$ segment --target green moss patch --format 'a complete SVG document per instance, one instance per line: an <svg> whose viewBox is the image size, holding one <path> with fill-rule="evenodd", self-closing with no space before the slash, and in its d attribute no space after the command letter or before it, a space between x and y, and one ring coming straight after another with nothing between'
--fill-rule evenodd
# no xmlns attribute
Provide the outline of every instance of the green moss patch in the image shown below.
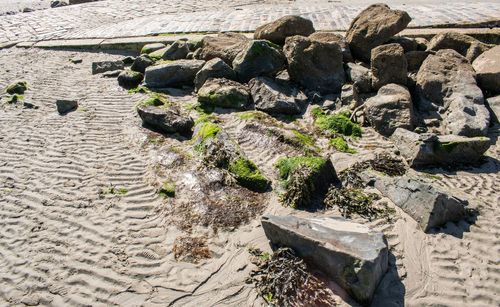
<svg viewBox="0 0 500 307"><path fill-rule="evenodd" d="M8 86L5 90L5 92L12 95L15 94L20 94L18 95L24 94L28 87L28 85L26 81L16 81Z"/></svg>
<svg viewBox="0 0 500 307"><path fill-rule="evenodd" d="M276 164L279 174L280 179L285 180L289 179L290 175L300 168L305 167L309 169L314 172L319 172L323 166L327 163L327 160L320 157L302 157L298 157L282 158Z"/></svg>
<svg viewBox="0 0 500 307"><path fill-rule="evenodd" d="M254 191L265 191L269 184L269 180L263 176L255 164L251 161L247 159L243 158L238 158L230 163L228 170L235 178L240 185Z"/></svg>
<svg viewBox="0 0 500 307"><path fill-rule="evenodd" d="M165 198L169 197L171 198L175 197L175 193L176 187L175 183L171 181L168 181L164 182L159 190L159 195Z"/></svg>
<svg viewBox="0 0 500 307"><path fill-rule="evenodd" d="M344 138L340 136L337 137L332 139L330 139L329 144L336 149L341 152L342 152L353 154L357 152L354 149L350 148L348 144Z"/></svg>
<svg viewBox="0 0 500 307"><path fill-rule="evenodd" d="M7 103L12 104L16 103L23 100L25 96L17 94L14 94L10 96L7 99Z"/></svg>
<svg viewBox="0 0 500 307"><path fill-rule="evenodd" d="M348 114L343 113L332 115L328 115L323 112L320 108L316 108L311 111L313 116L315 119L315 125L319 128L327 131L333 133L337 133L345 135L345 136L360 137L362 136L362 132L361 127L357 124L351 121Z"/></svg>
<svg viewBox="0 0 500 307"><path fill-rule="evenodd" d="M144 106L151 106L164 107L168 107L172 104L171 103L167 97L166 95L159 93L151 93L149 97L139 103L139 105Z"/></svg>

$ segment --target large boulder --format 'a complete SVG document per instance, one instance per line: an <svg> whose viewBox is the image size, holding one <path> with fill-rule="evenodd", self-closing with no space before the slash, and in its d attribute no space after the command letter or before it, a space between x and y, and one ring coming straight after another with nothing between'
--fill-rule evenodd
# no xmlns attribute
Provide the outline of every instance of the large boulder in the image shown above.
<svg viewBox="0 0 500 307"><path fill-rule="evenodd" d="M176 60L185 59L188 53L190 52L188 42L185 40L178 40L174 42L174 43L167 47L167 48L160 59L167 60Z"/></svg>
<svg viewBox="0 0 500 307"><path fill-rule="evenodd" d="M285 57L278 46L264 40L253 40L237 55L232 64L232 66L238 77L242 82L247 82L251 79L258 76L274 76L284 68L286 63Z"/></svg>
<svg viewBox="0 0 500 307"><path fill-rule="evenodd" d="M407 176L398 177L382 176L373 172L366 171L361 177L365 177L372 176L371 179L374 183L375 188L388 198L416 221L424 232L428 232L433 228L442 226L448 222L457 222L463 219L466 215L466 211L467 201L453 196L438 188L429 183L424 182L418 179ZM366 176L366 172L371 173Z"/></svg>
<svg viewBox="0 0 500 307"><path fill-rule="evenodd" d="M475 136L486 135L489 123L489 113L484 104L484 98L481 90L476 83L474 70L469 62L462 56L452 49L438 50L435 54L429 55L423 63L416 76L416 90L417 98L416 105L424 121L428 124L437 125L436 129L443 134L451 134L467 136Z"/></svg>
<svg viewBox="0 0 500 307"><path fill-rule="evenodd" d="M213 78L207 80L198 92L198 101L204 105L238 109L245 108L249 103L250 99L250 95L246 86L234 81L222 78Z"/></svg>
<svg viewBox="0 0 500 307"><path fill-rule="evenodd" d="M216 58L220 58L229 65L231 65L236 56L247 46L249 39L245 36L241 34L235 33L222 33L217 36L207 36L203 38L201 42L201 46L199 50L195 52L195 58L200 59L207 61Z"/></svg>
<svg viewBox="0 0 500 307"><path fill-rule="evenodd" d="M346 34L346 39L349 44L352 54L356 58L366 62L370 61L371 50L376 47L388 41L393 36L407 27L411 20L410 16L406 12L398 10L392 10L385 4L373 4L361 12L352 22Z"/></svg>
<svg viewBox="0 0 500 307"><path fill-rule="evenodd" d="M287 37L297 35L307 36L315 32L312 21L299 16L291 15L282 17L274 21L260 26L255 30L254 35L254 39L259 40L268 40L276 44L283 45Z"/></svg>
<svg viewBox="0 0 500 307"><path fill-rule="evenodd" d="M147 67L151 66L154 64L154 60L146 54L143 54L135 59L131 67L131 70L144 74Z"/></svg>
<svg viewBox="0 0 500 307"><path fill-rule="evenodd" d="M347 79L353 83L353 87L360 93L368 93L372 91L372 77L370 69L358 64L354 63L346 63L346 71Z"/></svg>
<svg viewBox="0 0 500 307"><path fill-rule="evenodd" d="M123 61L119 60L117 61L105 61L93 62L92 65L92 74L96 74L103 73L109 71L123 70L124 69L124 65Z"/></svg>
<svg viewBox="0 0 500 307"><path fill-rule="evenodd" d="M155 51L162 49L166 47L166 45L162 43L151 43L143 46L140 53L143 54L149 54Z"/></svg>
<svg viewBox="0 0 500 307"><path fill-rule="evenodd" d="M500 93L500 45L499 45L483 53L473 61L473 67L476 72L477 79L478 83L482 89L490 93L495 94Z"/></svg>
<svg viewBox="0 0 500 307"><path fill-rule="evenodd" d="M208 78L224 78L232 80L236 79L236 74L232 68L219 58L214 58L214 59L207 61L200 71L196 75L194 82L196 91L200 89Z"/></svg>
<svg viewBox="0 0 500 307"><path fill-rule="evenodd" d="M343 57L343 61L344 63L353 62L354 60L351 53L349 46L345 38L345 37L338 33L325 31L326 32L316 32L310 35L309 36L310 39L322 42L329 43L336 43L340 45L342 51Z"/></svg>
<svg viewBox="0 0 500 307"><path fill-rule="evenodd" d="M376 131L385 136L389 136L398 128L413 129L415 121L411 95L407 88L403 86L395 84L389 84L380 88L376 96L369 98L365 103L365 115L371 125Z"/></svg>
<svg viewBox="0 0 500 307"><path fill-rule="evenodd" d="M276 246L283 246L292 248L299 256L314 266L320 269L354 297L357 301L365 305L369 304L378 285L388 268L388 245L383 233L374 231L363 225L340 218L331 217L301 218L289 215L285 216L277 216L267 215L262 217L261 222L267 238Z"/></svg>
<svg viewBox="0 0 500 307"><path fill-rule="evenodd" d="M391 83L406 85L407 81L407 63L403 48L398 44L392 44L382 45L372 49L371 54L372 87L376 90L385 85Z"/></svg>
<svg viewBox="0 0 500 307"><path fill-rule="evenodd" d="M463 56L470 62L474 61L480 54L488 50L490 46L481 42L478 40L470 36L455 32L446 32L435 35L431 40L428 45L428 51L436 51L444 49L452 49L456 51Z"/></svg>
<svg viewBox="0 0 500 307"><path fill-rule="evenodd" d="M147 67L145 73L145 83L150 87L165 87L183 85L192 85L197 72L202 68L206 61L198 60L180 60L169 63Z"/></svg>
<svg viewBox="0 0 500 307"><path fill-rule="evenodd" d="M170 134L173 133L178 133L182 135L189 135L192 131L192 127L194 126L194 122L192 118L182 113L181 110L173 106L158 106L142 104L139 104L137 108L138 113L145 125L164 133Z"/></svg>
<svg viewBox="0 0 500 307"><path fill-rule="evenodd" d="M419 134L400 128L392 134L391 139L395 144L402 156L411 167L445 166L461 164L469 164L479 161L490 146L490 139L486 137L467 137L451 135Z"/></svg>
<svg viewBox="0 0 500 307"><path fill-rule="evenodd" d="M294 36L286 39L284 50L288 63L288 70L291 80L301 85L310 90L317 91L323 94L339 93L345 80L345 73L343 67L341 47L336 43L327 43L314 40L301 36Z"/></svg>
<svg viewBox="0 0 500 307"><path fill-rule="evenodd" d="M300 114L307 100L307 98L301 91L289 84L289 82L282 80L274 80L268 77L258 77L253 79L249 82L249 86L251 95L255 104L255 108L264 112L272 114Z"/></svg>
<svg viewBox="0 0 500 307"><path fill-rule="evenodd" d="M137 87L142 81L144 77L142 73L130 70L124 70L118 75L117 79L120 86L126 89L129 89Z"/></svg>

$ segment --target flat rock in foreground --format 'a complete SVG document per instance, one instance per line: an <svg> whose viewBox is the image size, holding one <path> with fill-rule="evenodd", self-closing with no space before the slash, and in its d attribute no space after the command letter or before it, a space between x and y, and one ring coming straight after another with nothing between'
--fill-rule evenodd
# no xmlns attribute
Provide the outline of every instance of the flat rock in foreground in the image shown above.
<svg viewBox="0 0 500 307"><path fill-rule="evenodd" d="M386 239L382 233L370 230L368 227L339 218L325 217L307 219L290 216L275 216L270 215L262 217L261 223L267 237L274 245L290 247L296 251L298 255L319 268L353 296L357 300L361 303L369 303L378 284L388 268L388 251Z"/></svg>
<svg viewBox="0 0 500 307"><path fill-rule="evenodd" d="M192 127L194 126L194 122L192 118L184 115L178 110L175 108L167 108L155 106L139 105L137 108L138 113L142 120L144 124L148 125L164 133L178 133L183 135L187 135L191 133Z"/></svg>

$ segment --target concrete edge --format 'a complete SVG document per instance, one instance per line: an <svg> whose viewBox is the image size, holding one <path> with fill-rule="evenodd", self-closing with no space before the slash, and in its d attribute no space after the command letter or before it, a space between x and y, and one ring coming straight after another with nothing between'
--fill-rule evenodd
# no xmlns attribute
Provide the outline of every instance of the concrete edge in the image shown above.
<svg viewBox="0 0 500 307"><path fill-rule="evenodd" d="M15 46L19 48L29 48L33 47L47 49L87 49L94 50L98 49L107 50L115 50L140 51L145 44L159 42L169 44L180 39L195 40L193 41L201 40L203 37L217 35L217 33L195 34L186 33L180 34L134 37L102 39L82 39L60 40L53 40L33 42L10 42L1 44L0 49L9 48ZM397 35L411 37L421 37L430 39L437 34L447 32L456 32L469 35L483 42L493 44L500 44L500 28L410 28L402 31ZM241 33L251 38L254 33ZM333 31L344 36L345 31Z"/></svg>

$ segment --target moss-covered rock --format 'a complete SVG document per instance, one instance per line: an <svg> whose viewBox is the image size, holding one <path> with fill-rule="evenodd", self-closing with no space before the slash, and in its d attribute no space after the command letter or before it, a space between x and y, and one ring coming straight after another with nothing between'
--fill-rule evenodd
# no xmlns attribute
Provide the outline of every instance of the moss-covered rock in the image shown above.
<svg viewBox="0 0 500 307"><path fill-rule="evenodd" d="M336 149L341 152L342 152L353 154L357 152L354 149L350 148L348 144L345 139L341 136L340 136L330 139L329 144Z"/></svg>
<svg viewBox="0 0 500 307"><path fill-rule="evenodd" d="M342 113L340 114L328 115L323 112L318 108L312 109L312 114L315 119L315 125L319 128L327 132L332 133L338 133L347 136L357 137L361 137L362 133L361 127L357 124L351 121L347 115Z"/></svg>
<svg viewBox="0 0 500 307"><path fill-rule="evenodd" d="M26 91L28 86L26 81L15 81L15 82L9 85L5 90L6 93L13 95L13 94L17 94L22 95Z"/></svg>
<svg viewBox="0 0 500 307"><path fill-rule="evenodd" d="M162 43L153 43L144 45L141 50L141 54L149 54L153 52L161 49L166 47L166 45Z"/></svg>
<svg viewBox="0 0 500 307"><path fill-rule="evenodd" d="M171 181L165 181L160 188L158 194L159 192L159 195L166 198L167 197L171 197L169 198L175 197L175 193L176 187L175 183Z"/></svg>
<svg viewBox="0 0 500 307"><path fill-rule="evenodd" d="M238 158L230 163L228 170L234 177L240 185L245 187L251 190L258 191L264 191L268 188L269 184L269 180L263 176L255 164L251 161L247 159L243 158Z"/></svg>
<svg viewBox="0 0 500 307"><path fill-rule="evenodd" d="M248 105L250 97L247 87L237 82L222 78L208 79L198 91L198 101L202 104L210 106L216 106L226 108L242 109Z"/></svg>

